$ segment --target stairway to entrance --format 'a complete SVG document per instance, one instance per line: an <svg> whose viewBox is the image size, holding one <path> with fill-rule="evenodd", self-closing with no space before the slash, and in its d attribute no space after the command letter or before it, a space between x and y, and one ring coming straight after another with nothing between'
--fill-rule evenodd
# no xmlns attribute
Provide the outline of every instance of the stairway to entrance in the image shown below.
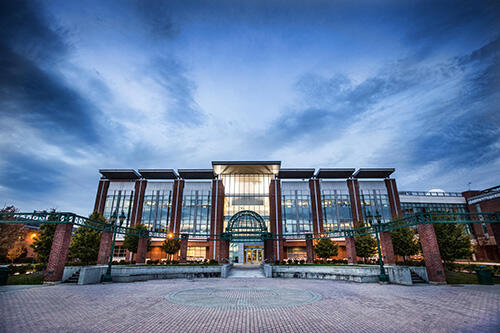
<svg viewBox="0 0 500 333"><path fill-rule="evenodd" d="M233 264L233 265L230 272L228 276L228 278L265 278L265 276L262 268L261 265L249 264Z"/></svg>

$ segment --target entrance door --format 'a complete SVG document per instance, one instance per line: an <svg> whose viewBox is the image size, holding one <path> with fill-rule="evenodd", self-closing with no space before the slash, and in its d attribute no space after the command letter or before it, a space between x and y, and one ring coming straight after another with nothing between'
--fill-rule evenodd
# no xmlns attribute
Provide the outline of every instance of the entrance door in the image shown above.
<svg viewBox="0 0 500 333"><path fill-rule="evenodd" d="M246 248L245 251L245 264L260 264L263 260L263 249L261 248Z"/></svg>

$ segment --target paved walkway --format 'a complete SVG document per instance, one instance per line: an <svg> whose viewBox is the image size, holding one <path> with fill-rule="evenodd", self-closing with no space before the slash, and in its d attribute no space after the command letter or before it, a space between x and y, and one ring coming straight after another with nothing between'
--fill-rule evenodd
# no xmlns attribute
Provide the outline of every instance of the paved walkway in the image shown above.
<svg viewBox="0 0 500 333"><path fill-rule="evenodd" d="M338 281L287 279L241 279L183 279L79 286L64 284L40 288L19 289L0 293L0 332L331 332L500 332L500 286L408 286L351 283Z"/></svg>

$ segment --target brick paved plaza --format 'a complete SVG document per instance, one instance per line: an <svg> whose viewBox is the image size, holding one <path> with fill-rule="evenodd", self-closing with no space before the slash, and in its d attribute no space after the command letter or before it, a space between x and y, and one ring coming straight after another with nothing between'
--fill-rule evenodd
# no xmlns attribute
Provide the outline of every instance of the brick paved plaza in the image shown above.
<svg viewBox="0 0 500 333"><path fill-rule="evenodd" d="M438 331L489 332L500 331L500 286L410 286L347 283L338 281L285 279L184 279L82 286L67 284L22 289L16 288L3 289L0 293L0 331L5 332L248 332L379 332L385 331L400 332L433 332Z"/></svg>

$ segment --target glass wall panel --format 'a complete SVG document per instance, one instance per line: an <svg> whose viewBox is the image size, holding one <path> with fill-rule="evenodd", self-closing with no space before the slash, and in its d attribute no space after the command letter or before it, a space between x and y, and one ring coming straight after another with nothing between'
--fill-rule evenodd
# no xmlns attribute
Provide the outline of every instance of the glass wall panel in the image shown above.
<svg viewBox="0 0 500 333"><path fill-rule="evenodd" d="M205 259L206 257L206 247L193 247L191 246L187 248L187 255L186 255L188 260L196 260Z"/></svg>
<svg viewBox="0 0 500 333"><path fill-rule="evenodd" d="M184 187L183 194L182 209L180 231L181 233L200 234L205 234L210 233L210 222L211 200L211 182L186 182Z"/></svg>
<svg viewBox="0 0 500 333"><path fill-rule="evenodd" d="M114 211L119 217L123 211L126 217L123 226L129 227L131 215L134 196L134 192L135 182L111 182L108 191L107 195L103 214L105 218L109 220Z"/></svg>
<svg viewBox="0 0 500 333"><path fill-rule="evenodd" d="M388 222L392 220L392 215L391 210L389 204L389 200L386 187L384 181L359 181L360 195L362 210L365 222L366 221L366 217L369 213L373 216L377 215L377 211L381 216L381 223Z"/></svg>
<svg viewBox="0 0 500 333"><path fill-rule="evenodd" d="M352 228L352 213L349 193L346 181L339 182L327 181L320 182L321 192L321 202L323 217L323 224L325 232L333 232Z"/></svg>
<svg viewBox="0 0 500 333"><path fill-rule="evenodd" d="M148 230L158 232L168 232L171 214L173 186L173 182L159 182L155 183L149 182L147 186L144 198L141 223L146 226Z"/></svg>
<svg viewBox="0 0 500 333"><path fill-rule="evenodd" d="M282 182L282 218L284 233L304 233L313 232L312 211L309 184L308 182Z"/></svg>
<svg viewBox="0 0 500 333"><path fill-rule="evenodd" d="M232 216L242 210L250 210L259 214L264 220L269 231L269 188L270 182L273 177L273 174L221 174L225 190L224 216L225 220L224 225L224 230L227 226L227 223Z"/></svg>

